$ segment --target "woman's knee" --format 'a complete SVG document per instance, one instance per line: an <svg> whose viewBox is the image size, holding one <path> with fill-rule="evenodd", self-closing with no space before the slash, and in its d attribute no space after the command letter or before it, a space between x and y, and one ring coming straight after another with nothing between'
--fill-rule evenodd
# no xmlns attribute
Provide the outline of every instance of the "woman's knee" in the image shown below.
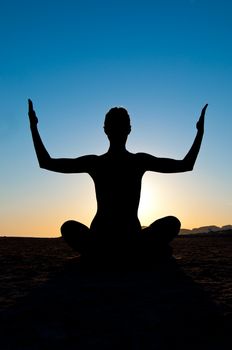
<svg viewBox="0 0 232 350"><path fill-rule="evenodd" d="M81 223L74 220L69 220L65 222L64 222L60 229L61 233L61 234L63 237L71 234L75 234L87 232L89 231L88 227Z"/></svg>
<svg viewBox="0 0 232 350"><path fill-rule="evenodd" d="M72 248L82 254L85 252L89 243L89 228L86 226L76 221L72 220L68 220L60 227L61 234L66 243Z"/></svg>
<svg viewBox="0 0 232 350"><path fill-rule="evenodd" d="M148 227L148 233L149 231L153 234L158 237L158 236L162 239L167 239L167 237L169 241L173 239L173 238L177 236L180 230L181 224L179 220L179 219L174 216L166 216L168 217L164 217L157 220Z"/></svg>
<svg viewBox="0 0 232 350"><path fill-rule="evenodd" d="M173 216L169 216L164 219L166 219L169 226L173 228L173 230L175 230L178 234L179 232L181 227L181 223L179 219L177 217Z"/></svg>
<svg viewBox="0 0 232 350"><path fill-rule="evenodd" d="M177 218L174 216L167 216L162 218L161 218L152 223L151 226L162 228L163 226L164 228L169 227L180 231L181 223L178 218Z"/></svg>
<svg viewBox="0 0 232 350"><path fill-rule="evenodd" d="M70 232L73 232L76 225L75 226L76 222L73 220L69 220L65 222L64 222L61 227L60 229L62 236L63 236Z"/></svg>

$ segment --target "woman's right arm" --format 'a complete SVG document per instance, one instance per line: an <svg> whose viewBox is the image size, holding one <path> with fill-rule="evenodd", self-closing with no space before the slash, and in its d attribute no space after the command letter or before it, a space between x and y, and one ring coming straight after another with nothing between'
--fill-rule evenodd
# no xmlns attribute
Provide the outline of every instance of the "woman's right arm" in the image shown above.
<svg viewBox="0 0 232 350"><path fill-rule="evenodd" d="M47 169L48 168L51 161L51 158L44 145L41 138L37 127L38 121L38 119L34 110L32 101L28 98L28 114L30 123L30 127L34 146L38 161L41 168L43 168Z"/></svg>
<svg viewBox="0 0 232 350"><path fill-rule="evenodd" d="M45 147L40 136L37 126L38 122L38 119L34 110L32 101L29 98L28 103L28 112L32 137L35 150L40 167L47 170L64 173L79 173L84 172L89 173L94 165L94 161L98 157L93 155L84 156L72 159L66 158L62 158L56 159L51 157Z"/></svg>

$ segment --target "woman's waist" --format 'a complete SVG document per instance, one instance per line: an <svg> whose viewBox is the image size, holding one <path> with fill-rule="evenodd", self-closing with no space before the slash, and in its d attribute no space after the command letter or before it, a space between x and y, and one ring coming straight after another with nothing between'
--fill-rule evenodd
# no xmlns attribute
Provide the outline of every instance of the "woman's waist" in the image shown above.
<svg viewBox="0 0 232 350"><path fill-rule="evenodd" d="M118 213L114 213L110 215L106 215L99 214L97 213L94 218L91 224L90 229L94 231L107 233L113 233L118 232L119 235L121 233L119 232L130 233L135 233L141 230L141 225L137 215L119 215Z"/></svg>

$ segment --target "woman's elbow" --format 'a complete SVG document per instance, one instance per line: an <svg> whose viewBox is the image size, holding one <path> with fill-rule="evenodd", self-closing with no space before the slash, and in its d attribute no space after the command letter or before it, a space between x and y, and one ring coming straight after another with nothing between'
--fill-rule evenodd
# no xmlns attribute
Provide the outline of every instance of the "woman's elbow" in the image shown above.
<svg viewBox="0 0 232 350"><path fill-rule="evenodd" d="M185 171L188 172L192 171L194 169L194 165L190 165L192 166L188 166Z"/></svg>
<svg viewBox="0 0 232 350"><path fill-rule="evenodd" d="M44 163L39 163L39 167L42 169L44 169L48 170L48 166Z"/></svg>
<svg viewBox="0 0 232 350"><path fill-rule="evenodd" d="M39 164L39 167L42 169L50 170L51 164L51 160L50 158L48 159L38 160Z"/></svg>
<svg viewBox="0 0 232 350"><path fill-rule="evenodd" d="M182 170L183 172L187 172L192 171L194 167L194 163L187 161L183 160L182 163Z"/></svg>

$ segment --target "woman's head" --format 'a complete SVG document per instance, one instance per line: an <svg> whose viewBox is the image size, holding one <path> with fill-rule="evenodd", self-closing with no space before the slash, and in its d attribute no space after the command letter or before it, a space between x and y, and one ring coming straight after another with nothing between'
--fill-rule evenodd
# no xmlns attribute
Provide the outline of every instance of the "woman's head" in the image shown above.
<svg viewBox="0 0 232 350"><path fill-rule="evenodd" d="M105 133L109 136L115 134L115 135L119 135L123 134L127 135L131 132L130 118L128 113L127 110L121 107L115 107L110 109L107 113L105 117L104 127Z"/></svg>

